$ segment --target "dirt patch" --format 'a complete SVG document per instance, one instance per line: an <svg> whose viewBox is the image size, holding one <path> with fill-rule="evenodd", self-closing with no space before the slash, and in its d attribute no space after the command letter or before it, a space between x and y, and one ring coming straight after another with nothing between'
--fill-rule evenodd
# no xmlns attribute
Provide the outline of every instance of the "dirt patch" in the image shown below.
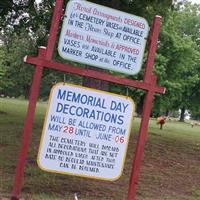
<svg viewBox="0 0 200 200"><path fill-rule="evenodd" d="M167 128L167 124L161 134L158 127L154 127L153 134L150 133L145 148L145 154L140 175L137 191L137 200L162 200L167 199L180 200L198 200L200 196L199 194L200 182L200 147L196 144L200 144L197 140L200 140L199 136L194 134L193 136L185 134L185 139L182 138L182 129L177 133L176 125L169 127L171 136L164 132ZM131 134L127 156L124 169L122 176L119 180L113 182L93 180L89 179L71 176L67 176L51 173L47 173L39 169L36 163L36 159L38 150L38 146L41 130L41 122L34 125L33 133L25 170L25 177L22 189L24 199L28 200L35 199L39 199L52 200L52 198L32 198L37 195L44 194L50 197L57 197L61 199L74 200L73 194L77 193L80 200L126 200L127 196L134 152L136 144L136 137ZM13 124L16 119L14 115L12 116L8 113L4 120L0 127L2 131L0 133L3 139L0 148L4 149L6 153L1 153L0 166L0 171L1 195L0 199L5 198L9 198L9 193L12 189L13 178L15 171L17 157L19 150L22 128L21 124ZM175 138L173 134L179 135ZM190 140L192 136L196 139ZM196 131L193 127L192 132Z"/></svg>
<svg viewBox="0 0 200 200"><path fill-rule="evenodd" d="M145 193L151 194L152 197L155 197L155 199L163 194L166 196L178 196L182 198L188 200L190 196L193 196L194 191L194 186L200 189L200 168L197 166L200 166L199 154L200 152L195 150L189 150L184 153L182 149L185 147L185 143L177 141L174 143L173 141L165 143L161 138L157 144L155 138L153 141L149 140L146 146L145 156L144 163L142 167L141 176L139 184L139 190L140 194ZM191 143L191 148L194 146Z"/></svg>

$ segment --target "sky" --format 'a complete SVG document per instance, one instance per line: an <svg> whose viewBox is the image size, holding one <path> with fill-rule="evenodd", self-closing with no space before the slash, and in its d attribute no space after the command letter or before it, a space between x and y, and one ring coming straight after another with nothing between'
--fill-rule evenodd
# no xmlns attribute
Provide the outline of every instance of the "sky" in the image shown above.
<svg viewBox="0 0 200 200"><path fill-rule="evenodd" d="M193 3L197 3L200 4L200 0L189 0Z"/></svg>

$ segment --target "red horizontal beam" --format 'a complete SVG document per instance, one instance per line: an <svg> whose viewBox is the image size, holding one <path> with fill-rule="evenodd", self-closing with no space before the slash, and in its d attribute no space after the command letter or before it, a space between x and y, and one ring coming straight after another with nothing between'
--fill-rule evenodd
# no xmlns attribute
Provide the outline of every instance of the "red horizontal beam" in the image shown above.
<svg viewBox="0 0 200 200"><path fill-rule="evenodd" d="M59 70L64 72L78 75L88 77L97 79L110 82L137 88L149 91L153 91L157 93L161 93L164 94L165 92L165 88L163 87L158 86L154 84L142 82L141 81L126 79L127 78L117 77L116 76L103 72L101 72L89 69L84 69L67 64L58 63L54 61L50 61L43 59L37 58L39 57L26 56L24 60L25 62L30 64L44 66L55 70Z"/></svg>

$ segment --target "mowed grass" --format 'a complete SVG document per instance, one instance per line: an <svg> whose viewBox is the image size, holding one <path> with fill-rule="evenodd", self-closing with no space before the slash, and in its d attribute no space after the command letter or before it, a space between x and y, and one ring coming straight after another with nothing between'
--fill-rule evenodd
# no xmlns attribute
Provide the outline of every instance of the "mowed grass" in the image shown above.
<svg viewBox="0 0 200 200"><path fill-rule="evenodd" d="M200 200L200 126L191 128L190 124L171 121L166 122L163 130L160 130L155 120L150 120L149 133L145 148L145 153L138 185L137 196L136 200ZM138 131L139 127L140 119L136 118L134 121L125 166L122 177L118 180L114 182L100 181L83 178L43 172L38 167L36 163L36 159L46 107L46 103L38 103L34 123L33 130L25 172L24 184L22 190L22 195L24 199L41 200L60 200L62 199L71 200L75 199L74 195L77 194L79 200L126 200L133 156L136 145ZM21 100L0 98L0 199L4 197L8 197L12 189L13 177L15 173L15 169L21 140L23 125L26 113L28 102Z"/></svg>

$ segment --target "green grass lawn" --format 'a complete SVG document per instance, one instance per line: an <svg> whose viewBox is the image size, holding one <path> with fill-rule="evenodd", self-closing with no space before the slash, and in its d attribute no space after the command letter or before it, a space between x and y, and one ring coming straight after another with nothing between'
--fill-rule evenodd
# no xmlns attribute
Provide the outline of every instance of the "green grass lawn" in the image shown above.
<svg viewBox="0 0 200 200"><path fill-rule="evenodd" d="M145 147L145 154L138 185L137 196L137 200L200 200L200 126L191 128L190 124L171 121L166 122L163 130L160 130L154 119L150 121L148 140ZM126 200L133 155L135 148L140 119L134 119L132 134L130 139L127 157L123 174L119 180L113 182L92 180L84 178L48 173L41 171L36 164L36 159L43 121L46 108L46 103L38 103L34 122L33 133L26 165L24 183L22 191L22 195L25 199L42 200L59 200L63 199L70 200L74 200L74 193L77 193L80 200ZM0 98L0 199L4 197L8 197L12 189L13 178L21 139L22 132L27 106L27 101L12 99Z"/></svg>

